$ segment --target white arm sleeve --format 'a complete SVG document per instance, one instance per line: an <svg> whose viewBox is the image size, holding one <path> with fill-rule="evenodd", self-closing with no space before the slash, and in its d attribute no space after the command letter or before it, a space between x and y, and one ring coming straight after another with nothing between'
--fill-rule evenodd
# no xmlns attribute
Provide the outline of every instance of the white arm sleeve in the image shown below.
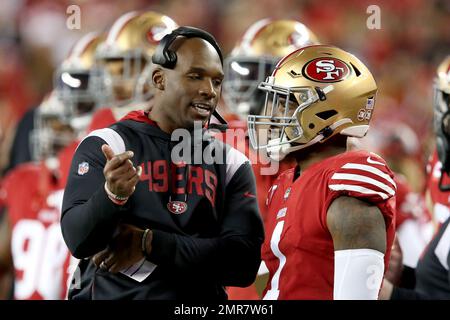
<svg viewBox="0 0 450 320"><path fill-rule="evenodd" d="M376 250L370 249L351 249L335 251L334 287L334 300L377 300L382 281L384 272L384 254Z"/></svg>

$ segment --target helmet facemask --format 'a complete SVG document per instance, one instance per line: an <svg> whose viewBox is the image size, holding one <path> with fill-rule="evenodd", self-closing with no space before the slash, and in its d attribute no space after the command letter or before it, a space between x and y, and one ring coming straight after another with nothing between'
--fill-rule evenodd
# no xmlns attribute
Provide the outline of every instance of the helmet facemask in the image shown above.
<svg viewBox="0 0 450 320"><path fill-rule="evenodd" d="M323 139L325 134L320 134L307 143L301 144L305 134L305 130L299 121L302 117L302 113L311 106L319 101L326 100L326 94L333 90L332 84L322 89L318 87L289 87L273 84L274 78L269 76L267 81L260 84L259 89L266 92L266 97L264 105L264 111L262 115L248 115L249 139L254 149L266 149L270 157L275 160L281 160L287 153L304 148Z"/></svg>
<svg viewBox="0 0 450 320"><path fill-rule="evenodd" d="M89 70L73 69L61 69L56 72L54 81L56 94L58 98L64 106L64 110L62 116L64 121L70 124L76 132L80 135L84 134L91 120L93 114L96 109L106 104L106 89L104 86L104 72L102 68L94 67Z"/></svg>
<svg viewBox="0 0 450 320"><path fill-rule="evenodd" d="M32 157L34 161L42 161L51 158L56 158L59 151L70 144L76 138L76 134L71 125L61 106L54 106L59 103L56 96L53 96L43 102L44 105L39 106L36 112L34 129L31 132L30 142L32 146ZM52 107L48 107L51 103Z"/></svg>
<svg viewBox="0 0 450 320"><path fill-rule="evenodd" d="M278 60L277 58L267 57L255 57L235 56L225 60L225 65L224 70L225 76L225 80L223 84L223 97L227 105L232 110L240 115L245 116L249 114L260 114L264 103L265 96L264 92L258 90L258 86L262 82L270 75Z"/></svg>
<svg viewBox="0 0 450 320"><path fill-rule="evenodd" d="M105 68L104 85L109 95L109 103L110 103L116 106L123 106L127 105L133 101L147 101L149 98L145 96L149 90L144 90L145 84L147 81L142 82L142 76L144 72L150 64L150 61L138 50L134 50L119 55L103 56L98 61Z"/></svg>
<svg viewBox="0 0 450 320"><path fill-rule="evenodd" d="M433 102L434 108L434 126L436 137L436 146L439 160L442 164L441 172L441 177L439 183L440 190L445 191L450 191L450 185L443 185L443 180L444 174L450 175L450 155L449 157L450 149L450 56L447 56L438 66L433 88L434 92Z"/></svg>
<svg viewBox="0 0 450 320"><path fill-rule="evenodd" d="M450 173L450 158L448 154L450 151L450 94L443 91L436 85L434 87L434 124L436 136L436 145L439 159L442 164L442 170L448 174ZM448 189L450 191L450 185Z"/></svg>

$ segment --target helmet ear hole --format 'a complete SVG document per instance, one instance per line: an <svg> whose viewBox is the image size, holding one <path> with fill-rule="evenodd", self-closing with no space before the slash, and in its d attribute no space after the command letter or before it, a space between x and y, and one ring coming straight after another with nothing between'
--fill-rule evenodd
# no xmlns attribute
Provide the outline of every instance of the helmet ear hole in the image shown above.
<svg viewBox="0 0 450 320"><path fill-rule="evenodd" d="M309 129L314 129L315 127L316 126L312 123L311 123L308 125Z"/></svg>
<svg viewBox="0 0 450 320"><path fill-rule="evenodd" d="M357 77L358 77L362 74L361 73L358 68L354 66L354 64L350 62L350 63L354 70Z"/></svg>
<svg viewBox="0 0 450 320"><path fill-rule="evenodd" d="M326 111L320 112L316 114L316 116L323 120L326 120L330 118L338 113L336 110L328 110Z"/></svg>

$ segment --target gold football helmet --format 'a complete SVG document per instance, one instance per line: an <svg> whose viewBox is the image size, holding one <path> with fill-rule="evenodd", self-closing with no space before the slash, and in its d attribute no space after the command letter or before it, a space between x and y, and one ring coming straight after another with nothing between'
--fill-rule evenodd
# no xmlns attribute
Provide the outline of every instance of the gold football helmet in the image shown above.
<svg viewBox="0 0 450 320"><path fill-rule="evenodd" d="M233 50L225 62L225 79L223 85L223 95L225 102L230 109L242 116L245 117L250 113L254 114L259 113L262 109L264 101L264 94L258 90L258 85L268 77L279 59L293 51L302 47L315 44L319 44L317 37L303 24L294 20L279 20L263 19L253 24L246 32L241 40Z"/></svg>
<svg viewBox="0 0 450 320"><path fill-rule="evenodd" d="M450 54L442 61L438 67L434 82L434 97L433 101L434 107L434 125L436 136L436 145L439 159L442 164L442 170L448 174L450 174L450 158L449 154L450 150L450 77ZM441 190L446 191L450 190L450 186L442 186L442 182L441 180L440 185Z"/></svg>
<svg viewBox="0 0 450 320"><path fill-rule="evenodd" d="M55 94L64 106L64 112L62 115L67 122L81 135L89 124L92 115L97 107L104 105L106 98L106 90L103 86L104 71L95 62L95 52L98 46L105 40L105 36L97 33L89 33L76 42L68 56L56 71L54 75L54 82Z"/></svg>
<svg viewBox="0 0 450 320"><path fill-rule="evenodd" d="M259 89L266 91L265 105L263 115L256 114L248 116L249 137L253 147L257 149L266 149L270 157L276 160L281 160L286 154L326 140L339 133L343 135L358 137L363 137L367 132L374 108L377 86L371 73L363 63L353 55L337 47L321 45L317 45L299 49L286 56L278 64L270 77L259 85Z"/></svg>
<svg viewBox="0 0 450 320"><path fill-rule="evenodd" d="M97 54L97 58L105 67L107 75L106 81L113 93L111 104L125 105L135 99L142 100L147 100L150 94L146 84L150 75L151 56L160 40L167 34L178 27L176 23L169 17L153 11L141 12L133 11L123 15L114 23L109 32L106 41L98 49Z"/></svg>

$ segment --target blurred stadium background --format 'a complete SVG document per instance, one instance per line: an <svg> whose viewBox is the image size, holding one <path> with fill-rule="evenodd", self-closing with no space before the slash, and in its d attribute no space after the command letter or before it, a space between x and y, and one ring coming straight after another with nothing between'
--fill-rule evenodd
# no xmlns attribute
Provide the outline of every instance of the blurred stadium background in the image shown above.
<svg viewBox="0 0 450 320"><path fill-rule="evenodd" d="M17 122L27 109L38 105L45 94L52 89L52 72L68 52L72 44L84 34L91 31L106 31L118 16L130 10L150 9L166 14L182 25L196 26L209 31L217 38L225 53L229 53L236 42L250 25L261 18L292 18L303 22L325 43L335 45L352 52L368 64L379 86L372 136L375 149L389 148L390 156L397 162L415 190L420 192L424 186L425 166L427 158L434 146L432 120L432 82L437 65L450 51L450 0L399 0L395 1L355 0L332 0L324 1L302 0L182 0L153 1L135 0L85 0L0 0L0 176L8 161L8 153ZM66 11L69 6L75 4L81 8L81 30L71 30L66 27L66 21L70 15ZM381 29L369 30L365 24L370 14L365 11L371 5L378 5L381 10ZM410 129L398 129L399 125Z"/></svg>

